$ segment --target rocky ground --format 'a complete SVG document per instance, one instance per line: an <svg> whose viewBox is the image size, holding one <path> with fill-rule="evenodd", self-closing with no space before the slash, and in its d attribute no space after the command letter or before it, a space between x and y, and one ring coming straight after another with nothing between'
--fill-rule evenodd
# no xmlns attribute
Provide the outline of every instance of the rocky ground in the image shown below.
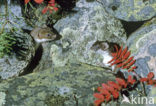
<svg viewBox="0 0 156 106"><path fill-rule="evenodd" d="M97 41L105 41L114 44L127 46L136 60L135 65L139 67L135 71L140 75L144 77L150 72L156 73L156 4L156 0L78 0L75 5L71 12L70 12L60 19L56 21L53 26L60 36L62 37L56 41L46 42L41 45L42 47L37 50L33 41L29 34L21 30L14 36L26 38L20 42L23 42L22 47L25 48L21 58L15 53L10 57L5 57L0 60L0 106L93 106L94 99L93 94L98 86L110 80L115 81L115 76L108 70L107 65L102 63L103 59L107 60L107 54L99 53L91 49L92 45ZM24 22L20 27L23 29L31 30L34 28L28 24L26 19L20 18L18 21L13 18L12 13L10 13L11 20L19 23ZM13 2L14 5L9 4L9 8L16 8L19 12L17 15L15 11L11 11L19 17L22 17L23 8L20 2ZM41 16L38 12L39 8L34 14L40 17L36 23L35 21L35 26L40 26L46 23L45 16ZM149 97L155 97L155 89L148 86L147 91ZM120 102L113 101L107 106L122 105ZM0 4L0 12L3 12L3 5ZM123 74L127 74L126 70L122 70ZM133 93L138 92L134 90Z"/></svg>

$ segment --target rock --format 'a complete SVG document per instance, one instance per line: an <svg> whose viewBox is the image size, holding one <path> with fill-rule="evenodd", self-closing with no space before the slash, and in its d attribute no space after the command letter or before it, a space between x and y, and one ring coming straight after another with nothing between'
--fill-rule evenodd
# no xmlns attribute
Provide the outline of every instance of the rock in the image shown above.
<svg viewBox="0 0 156 106"><path fill-rule="evenodd" d="M154 99L154 104L156 104L156 88L154 87L152 87L152 90L150 92L148 97ZM149 105L145 105L148 106L153 106L153 104L147 104Z"/></svg>
<svg viewBox="0 0 156 106"><path fill-rule="evenodd" d="M2 79L6 79L8 78L27 74L33 71L34 70L35 71L45 70L47 67L50 68L52 63L50 57L48 57L49 55L49 49L47 46L43 46L44 50L43 51L43 57L42 55L42 51L38 51L40 52L35 54L37 48L36 45L33 40L29 34L30 30L32 30L32 26L43 26L46 22L48 15L45 15L41 14L42 10L45 5L42 6L32 10L32 6L30 9L29 6L30 5L26 5L29 7L27 9L24 5L24 1L18 0L14 1L6 0L7 1L2 1L0 4L0 13L5 14L5 13L6 8L5 4L7 4L8 9L8 13L7 20L9 21L4 28L8 30L15 28L14 36L19 40L15 43L17 43L17 47L15 47L13 51L14 53L12 56L3 58L4 59L0 59L0 76ZM0 30L3 25L5 21L5 16L4 14L4 18L2 15L2 23L0 23ZM41 58L41 61L38 66L35 70L34 69L38 63L38 62ZM28 18L25 18L23 17L23 15ZM36 17L40 17L41 18L36 18ZM26 33L22 32L25 31ZM25 11L28 10L30 11ZM29 26L32 25L31 27ZM20 30L22 29L23 31ZM48 60L49 58L49 62Z"/></svg>
<svg viewBox="0 0 156 106"><path fill-rule="evenodd" d="M6 1L1 1L0 6L0 13L2 13L1 16L5 14L6 14L6 8L5 4L7 4L7 10L8 8L7 17L8 22L9 20L8 24L6 24L5 28L15 27L18 28L31 29L31 28L26 22L26 21L22 16L22 8L20 4L20 0L13 1L11 0L4 0ZM0 23L0 27L1 29L1 25L2 27L6 19L3 17L1 21L3 23Z"/></svg>
<svg viewBox="0 0 156 106"><path fill-rule="evenodd" d="M131 35L127 42L128 46L130 46L130 48L129 48L137 61L136 62L137 67L138 65L138 69L135 71L137 72L141 75L146 76L148 72L152 71L152 72L156 73L156 66L155 68L156 63L156 59L155 54L156 56L155 50L156 52L156 46L155 48L156 44L156 18L152 20L151 21L146 23L138 30Z"/></svg>
<svg viewBox="0 0 156 106"><path fill-rule="evenodd" d="M102 63L103 58L101 54L96 54L94 51L90 50L91 46L97 41L106 41L115 43L120 44L124 44L126 41L126 37L123 27L122 29L122 25L119 21L112 17L107 14L101 4L95 1L93 2L86 2L86 0L81 0L77 2L76 6L73 11L76 13L72 13L66 17L58 21L54 26L55 29L59 32L62 37L58 43L51 46L51 55L53 62L55 66L63 66L67 63L73 61L77 61L98 66L105 66L103 65L98 65Z"/></svg>
<svg viewBox="0 0 156 106"><path fill-rule="evenodd" d="M32 40L31 36L26 33L24 33L20 31L19 31L15 33L17 35L13 35L16 37L17 41L16 47L13 48L14 52L11 56L5 56L5 57L0 59L0 77L3 79L7 79L11 77L19 76L21 74L27 72L25 71L29 71L28 68L31 62L31 61L35 54L35 44L33 42L33 38Z"/></svg>
<svg viewBox="0 0 156 106"><path fill-rule="evenodd" d="M130 48L133 53L134 53L138 52L136 51L139 45L138 46L138 42L136 46L136 43L138 40L139 39L146 34L150 32L155 29L156 29L156 18L154 18L150 21L149 21L142 25L142 27L138 29L138 30L131 34L127 41L127 45L129 46L133 46Z"/></svg>
<svg viewBox="0 0 156 106"><path fill-rule="evenodd" d="M136 60L135 66L136 64L137 68L136 70L135 70L137 74L143 77L147 77L147 75L149 72L153 72L156 76L156 58L155 54L156 56L155 50L156 52L156 18L146 23L139 29L131 35L130 36L128 39L127 44L129 47L129 49ZM147 90L147 95L150 90L148 89L152 87L146 86L147 87L146 92Z"/></svg>
<svg viewBox="0 0 156 106"><path fill-rule="evenodd" d="M104 83L108 81L109 80L115 80L114 76L111 74L105 72L108 71L101 68L100 68L84 64L73 64L69 65L70 64L66 65L67 66L51 69L46 70L43 72L34 73L20 77L15 78L13 79L9 79L0 83L0 94L2 94L0 100L0 104L4 104L7 106L13 105L18 106L22 105L23 106L36 106L34 105L41 106L76 106L74 105L82 106L86 106L93 105L94 99L93 94L96 88L101 85L102 81Z"/></svg>
<svg viewBox="0 0 156 106"><path fill-rule="evenodd" d="M98 1L101 2L105 8L108 13L119 19L127 21L143 21L151 19L151 18L156 16L156 1L154 0L102 0Z"/></svg>
<svg viewBox="0 0 156 106"><path fill-rule="evenodd" d="M9 79L7 78L18 76L26 72L30 71L29 68L28 68L34 55L35 55L35 45L33 40L29 34L25 33L21 30L22 28L27 29L31 29L31 28L22 17L22 8L19 0L15 1L5 0L7 1L1 1L0 7L1 17L2 19L0 25L0 30L3 26L4 27L4 31L8 32L12 31L12 36L16 38L16 44L13 48L13 52L11 56L5 56L4 58L0 59L0 77L3 79ZM7 14L7 18L6 19L4 14ZM8 21L6 25L4 24L6 20L7 21ZM8 10L7 12L5 11Z"/></svg>
<svg viewBox="0 0 156 106"><path fill-rule="evenodd" d="M38 66L34 67L35 69L34 68L33 72L37 72L45 70L53 67L52 62L50 55L50 50L52 42L53 43L55 43L55 41L49 41L51 42L46 42L42 43L39 49L39 50L36 51L36 56L34 57L34 61L38 63L35 64Z"/></svg>

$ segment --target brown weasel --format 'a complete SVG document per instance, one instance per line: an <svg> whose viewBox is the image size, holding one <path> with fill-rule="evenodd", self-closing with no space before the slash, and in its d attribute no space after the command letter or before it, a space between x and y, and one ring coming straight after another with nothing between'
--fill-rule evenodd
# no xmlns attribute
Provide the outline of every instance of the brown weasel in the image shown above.
<svg viewBox="0 0 156 106"><path fill-rule="evenodd" d="M35 28L31 31L31 35L37 43L39 43L53 40L57 37L56 34L53 33L49 27L43 27L45 28L38 27L36 28Z"/></svg>

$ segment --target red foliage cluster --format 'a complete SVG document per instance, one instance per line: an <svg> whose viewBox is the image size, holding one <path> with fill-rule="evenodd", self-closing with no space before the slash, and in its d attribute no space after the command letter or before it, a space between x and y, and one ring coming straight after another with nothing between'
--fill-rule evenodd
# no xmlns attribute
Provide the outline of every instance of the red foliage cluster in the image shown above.
<svg viewBox="0 0 156 106"><path fill-rule="evenodd" d="M44 14L49 10L49 11L51 14L54 10L55 12L59 10L58 9L56 6L55 0L50 0L49 2L48 0L48 4L42 11L43 15ZM45 0L34 0L36 3L40 4ZM29 0L25 0L25 4L26 4L31 1Z"/></svg>
<svg viewBox="0 0 156 106"><path fill-rule="evenodd" d="M154 76L154 73L153 72L149 72L147 76L147 78L140 78L140 82L145 82L149 85L153 85L156 86L156 80L153 80Z"/></svg>
<svg viewBox="0 0 156 106"><path fill-rule="evenodd" d="M94 101L94 103L96 106L100 106L102 104L100 103L106 102L106 103L113 99L118 99L119 95L119 92L123 89L121 88L126 88L128 84L129 85L132 85L137 81L133 79L131 75L129 75L127 81L124 80L120 78L116 78L116 82L110 81L107 82L107 84L103 83L102 86L103 87L98 87L98 89L97 89L99 93L94 93L94 96L97 100Z"/></svg>
<svg viewBox="0 0 156 106"><path fill-rule="evenodd" d="M36 3L40 4L45 0L34 0ZM29 0L25 0L25 4L26 4L31 1Z"/></svg>
<svg viewBox="0 0 156 106"><path fill-rule="evenodd" d="M102 83L102 87L98 87L98 89L97 89L99 93L94 93L94 97L98 100L95 100L94 102L96 106L98 106L102 105L100 104L105 102L106 103L112 100L118 99L119 98L119 94L122 90L123 88L127 88L128 84L129 86L129 87L135 84L136 80L132 78L134 77L130 75L129 75L127 79L127 80L122 79L120 78L116 78L116 82L110 81L107 82L107 84ZM123 47L120 47L120 49L115 45L116 52L114 53L112 53L113 59L108 62L112 65L110 66L115 65L116 65L116 68L127 69L129 73L130 72L133 72L139 79L137 80L141 82L145 82L149 85L153 85L156 86L156 78L154 81L153 77L154 79L154 74L153 72L149 72L146 78L143 78L136 73L135 70L138 67L134 66L135 61L136 61L132 55L130 58L130 54L131 54L127 47L126 46L123 50Z"/></svg>
<svg viewBox="0 0 156 106"><path fill-rule="evenodd" d="M129 52L127 46L124 50L122 46L121 47L119 50L118 47L115 45L116 52L114 53L112 53L113 59L108 62L111 63L111 67L112 65L116 65L117 68L128 69L128 72L134 71L134 69L138 68L136 66L132 66L135 62L135 60L133 56L129 57L131 53L130 54L130 50Z"/></svg>
<svg viewBox="0 0 156 106"><path fill-rule="evenodd" d="M47 7L45 7L42 11L43 15L44 14L49 10L50 14L51 13L54 11L52 10L57 11L58 11L58 8L56 7L55 0L50 0L48 3Z"/></svg>

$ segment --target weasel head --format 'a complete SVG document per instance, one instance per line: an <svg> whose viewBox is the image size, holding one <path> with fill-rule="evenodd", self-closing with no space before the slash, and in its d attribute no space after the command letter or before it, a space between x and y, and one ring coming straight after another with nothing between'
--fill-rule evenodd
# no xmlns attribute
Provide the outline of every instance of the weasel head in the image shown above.
<svg viewBox="0 0 156 106"><path fill-rule="evenodd" d="M111 51L109 43L104 41L97 41L92 45L91 50L92 50L99 54L103 56L103 64L106 66L110 66L110 64L108 63L113 57L111 55Z"/></svg>
<svg viewBox="0 0 156 106"><path fill-rule="evenodd" d="M52 32L50 28L47 27L43 28L39 27L37 28L36 28L31 31L31 35L34 39L36 42L41 43L43 42L55 40L55 38L58 36Z"/></svg>
<svg viewBox="0 0 156 106"><path fill-rule="evenodd" d="M107 51L109 47L108 43L103 41L97 41L92 45L91 49L95 51L102 50L103 51Z"/></svg>

